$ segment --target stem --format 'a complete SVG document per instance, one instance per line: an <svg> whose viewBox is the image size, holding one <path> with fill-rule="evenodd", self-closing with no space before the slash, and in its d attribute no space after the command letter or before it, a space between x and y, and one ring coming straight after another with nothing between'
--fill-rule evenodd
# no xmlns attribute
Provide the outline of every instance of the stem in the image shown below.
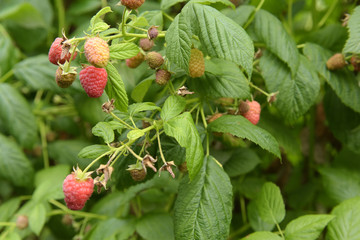
<svg viewBox="0 0 360 240"><path fill-rule="evenodd" d="M209 136L208 132L206 131L206 156L209 156L210 154L210 150L209 146L210 144L209 140ZM207 124L203 108L202 106L200 109L200 112L204 126L207 131L207 129Z"/></svg>
<svg viewBox="0 0 360 240"><path fill-rule="evenodd" d="M283 240L284 238L285 240L285 238L281 229L278 223L276 223L276 226Z"/></svg>
<svg viewBox="0 0 360 240"><path fill-rule="evenodd" d="M250 229L250 225L249 224L245 224L247 225L244 225L240 228L231 234L228 238L228 240L229 240L233 239L239 235L243 234L244 233L249 229Z"/></svg>
<svg viewBox="0 0 360 240"><path fill-rule="evenodd" d="M62 29L66 28L65 27L65 12L64 7L63 0L55 0L55 4L58 11L57 10L58 16L58 35L61 36L62 36Z"/></svg>
<svg viewBox="0 0 360 240"><path fill-rule="evenodd" d="M12 226L2 233L2 234L0 238L0 240L5 240L8 238L6 238L9 233L13 232L16 226L17 225L12 225Z"/></svg>
<svg viewBox="0 0 360 240"><path fill-rule="evenodd" d="M167 164L164 156L162 150L161 144L160 137L158 129L157 128L156 133L158 141L158 144L161 157L162 160L165 165Z"/></svg>
<svg viewBox="0 0 360 240"><path fill-rule="evenodd" d="M171 21L173 22L174 20L174 18L173 18L169 15L163 11L163 13L162 11L163 15Z"/></svg>
<svg viewBox="0 0 360 240"><path fill-rule="evenodd" d="M133 151L130 147L125 144L124 146L125 146L132 155L136 158L141 161L143 161L143 158L142 158Z"/></svg>
<svg viewBox="0 0 360 240"><path fill-rule="evenodd" d="M255 17L255 14L259 11L263 4L264 4L265 0L261 0L257 7L256 8L252 13L250 17L246 23L245 24L243 28L246 29L252 22Z"/></svg>
<svg viewBox="0 0 360 240"><path fill-rule="evenodd" d="M121 119L112 112L110 112L111 116L116 119L128 128L133 130L136 128L134 128Z"/></svg>
<svg viewBox="0 0 360 240"><path fill-rule="evenodd" d="M141 31L148 32L148 30L135 26L127 24L126 25L126 26L131 27L133 28Z"/></svg>
<svg viewBox="0 0 360 240"><path fill-rule="evenodd" d="M40 133L41 137L42 151L44 164L44 168L49 168L49 159L47 145L46 132L46 128L45 124L41 119L39 122Z"/></svg>
<svg viewBox="0 0 360 240"><path fill-rule="evenodd" d="M13 76L14 72L14 70L12 69L10 70L4 75L0 78L0 83L7 81L9 78Z"/></svg>
<svg viewBox="0 0 360 240"><path fill-rule="evenodd" d="M101 215L93 213L84 212L78 211L74 211L69 209L64 205L57 201L53 199L50 199L49 202L59 208L65 213L71 214L77 216L84 217L95 218L104 220L107 219L107 216L103 215Z"/></svg>
<svg viewBox="0 0 360 240"><path fill-rule="evenodd" d="M249 85L255 89L259 91L268 97L270 96L270 94L266 92L252 83L252 82L249 81Z"/></svg>
<svg viewBox="0 0 360 240"><path fill-rule="evenodd" d="M122 35L125 36L126 36L125 25L127 18L126 20L127 8L124 8L124 10L122 16L122 20L121 25Z"/></svg>
<svg viewBox="0 0 360 240"><path fill-rule="evenodd" d="M129 118L132 123L135 129L136 127L137 129L135 122L134 122L132 117L130 115L130 118Z"/></svg>
<svg viewBox="0 0 360 240"><path fill-rule="evenodd" d="M293 29L292 25L293 27L292 21L292 17L293 13L292 15L293 0L289 0L288 7L288 12L287 17L288 15L288 22L290 34L291 34Z"/></svg>
<svg viewBox="0 0 360 240"><path fill-rule="evenodd" d="M0 226L16 226L16 223L14 222L0 222Z"/></svg>
<svg viewBox="0 0 360 240"><path fill-rule="evenodd" d="M338 2L338 0L334 0L333 2L332 0L332 4L326 13L320 21L317 26L317 28L321 28L325 23L330 16L331 14L334 10Z"/></svg>
<svg viewBox="0 0 360 240"><path fill-rule="evenodd" d="M124 37L125 36L134 37L142 38L146 38L148 37L147 34L143 34L129 33L125 33ZM167 32L161 32L163 33L159 33L157 37L159 38L160 37L165 37L165 33Z"/></svg>
<svg viewBox="0 0 360 240"><path fill-rule="evenodd" d="M241 196L240 201L241 212L243 223L247 223L246 208L245 204L245 200L243 196Z"/></svg>
<svg viewBox="0 0 360 240"><path fill-rule="evenodd" d="M100 159L105 156L110 154L115 150L113 149L109 151L104 153L104 154L101 155L90 163L84 170L83 173L86 173L91 167L93 165Z"/></svg>
<svg viewBox="0 0 360 240"><path fill-rule="evenodd" d="M205 117L203 108L201 106L200 111L200 112L205 129L206 127L207 129L207 125L206 118Z"/></svg>

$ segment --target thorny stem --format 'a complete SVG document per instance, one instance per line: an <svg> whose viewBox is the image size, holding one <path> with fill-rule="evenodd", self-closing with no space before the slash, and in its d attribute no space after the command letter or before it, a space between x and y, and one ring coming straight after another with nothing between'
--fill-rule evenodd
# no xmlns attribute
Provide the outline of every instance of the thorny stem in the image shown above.
<svg viewBox="0 0 360 240"><path fill-rule="evenodd" d="M261 8L265 1L266 0L261 0L257 7L256 8L252 13L250 17L246 23L245 24L243 28L246 29L252 22L255 17L255 15Z"/></svg>
<svg viewBox="0 0 360 240"><path fill-rule="evenodd" d="M165 158L163 154L161 144L160 137L158 129L156 129L156 134L157 136L159 149L161 158L164 164L167 165Z"/></svg>
<svg viewBox="0 0 360 240"><path fill-rule="evenodd" d="M81 217L94 218L100 219L104 220L107 219L107 216L103 215L95 214L96 213L91 213L79 211L74 211L69 209L64 205L57 201L53 199L50 199L49 202L59 208L65 213L66 213L79 216Z"/></svg>

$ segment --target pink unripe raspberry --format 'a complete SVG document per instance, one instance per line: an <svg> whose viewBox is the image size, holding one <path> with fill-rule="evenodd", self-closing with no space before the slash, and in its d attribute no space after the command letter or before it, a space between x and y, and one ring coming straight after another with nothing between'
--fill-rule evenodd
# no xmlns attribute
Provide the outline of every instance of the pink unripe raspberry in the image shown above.
<svg viewBox="0 0 360 240"><path fill-rule="evenodd" d="M62 38L56 38L52 44L49 50L48 57L50 62L56 65L65 63L65 61L69 61L71 57L71 53L69 51L68 52L70 46L66 49L63 50L63 42L66 41ZM73 58L71 59L75 59L76 58L77 52L74 52ZM67 52L62 53L64 52L62 51L67 51Z"/></svg>
<svg viewBox="0 0 360 240"><path fill-rule="evenodd" d="M252 123L255 125L259 122L260 118L261 108L260 104L256 101L248 101L247 99L246 103L248 104L249 108L250 109L246 112L242 114L242 115Z"/></svg>
<svg viewBox="0 0 360 240"><path fill-rule="evenodd" d="M89 97L96 98L100 97L102 95L107 82L107 73L105 69L101 68L97 68L93 66L88 66L80 71L79 78L80 78L80 82L85 91Z"/></svg>
<svg viewBox="0 0 360 240"><path fill-rule="evenodd" d="M109 49L108 43L104 40L98 37L94 37L86 40L84 47L84 49L85 55L89 63L97 67L102 68L106 67L107 63L108 63L110 54Z"/></svg>

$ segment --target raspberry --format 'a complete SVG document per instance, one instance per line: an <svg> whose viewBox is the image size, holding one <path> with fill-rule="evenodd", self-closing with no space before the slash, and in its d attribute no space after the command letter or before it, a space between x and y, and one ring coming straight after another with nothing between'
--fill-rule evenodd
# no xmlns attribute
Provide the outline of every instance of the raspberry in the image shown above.
<svg viewBox="0 0 360 240"><path fill-rule="evenodd" d="M342 68L347 65L344 57L343 54L339 53L337 53L330 57L326 63L327 68L330 70L337 70Z"/></svg>
<svg viewBox="0 0 360 240"><path fill-rule="evenodd" d="M241 114L242 115L249 111L250 107L248 103L243 101L240 101L239 105L238 106L238 114Z"/></svg>
<svg viewBox="0 0 360 240"><path fill-rule="evenodd" d="M63 38L56 38L52 44L49 50L48 57L50 62L56 65L65 63L65 61L69 61L71 57L71 53L68 50L70 46L69 45L65 46L63 44L63 42L66 40ZM77 54L75 51L72 59L75 59ZM64 50L63 51L63 46L64 46Z"/></svg>
<svg viewBox="0 0 360 240"><path fill-rule="evenodd" d="M359 57L354 55L354 56L351 57L350 62L353 67L355 73L356 73L360 72L360 59Z"/></svg>
<svg viewBox="0 0 360 240"><path fill-rule="evenodd" d="M156 71L156 83L160 85L164 85L167 84L167 83L171 77L171 73L168 71L166 70L160 69Z"/></svg>
<svg viewBox="0 0 360 240"><path fill-rule="evenodd" d="M223 113L216 113L210 117L207 121L209 122L207 123L210 123L214 121L224 115Z"/></svg>
<svg viewBox="0 0 360 240"><path fill-rule="evenodd" d="M66 177L63 183L63 190L65 197L65 201L69 209L74 210L81 210L85 205L85 204L92 194L93 193L94 183L92 178L88 176L90 174L83 174L81 171L77 170L73 172Z"/></svg>
<svg viewBox="0 0 360 240"><path fill-rule="evenodd" d="M122 5L129 9L136 9L140 7L145 1L146 0L121 0L121 5Z"/></svg>
<svg viewBox="0 0 360 240"><path fill-rule="evenodd" d="M146 56L146 60L150 68L155 69L161 66L164 62L164 60L160 53L156 52L152 51L154 52L149 52Z"/></svg>
<svg viewBox="0 0 360 240"><path fill-rule="evenodd" d="M148 37L151 39L153 39L157 37L158 36L158 32L157 28L158 28L157 26L153 26L149 28L148 33Z"/></svg>
<svg viewBox="0 0 360 240"><path fill-rule="evenodd" d="M189 69L190 77L194 78L199 77L200 77L204 74L205 68L205 64L203 56L203 54L200 50L196 49L191 49L191 53L189 63Z"/></svg>
<svg viewBox="0 0 360 240"><path fill-rule="evenodd" d="M261 110L260 104L256 101L251 101L251 102L247 100L246 103L248 104L249 108L250 109L246 112L242 114L242 115L252 123L255 125L259 122L260 118L260 114Z"/></svg>
<svg viewBox="0 0 360 240"><path fill-rule="evenodd" d="M140 163L138 163L136 164L129 165L129 168L126 170L130 172L130 174L134 181L143 181L141 180L145 179L147 173L146 168Z"/></svg>
<svg viewBox="0 0 360 240"><path fill-rule="evenodd" d="M25 215L19 215L16 220L16 227L21 230L27 228L28 226L28 217Z"/></svg>
<svg viewBox="0 0 360 240"><path fill-rule="evenodd" d="M62 88L66 88L68 87L75 81L76 77L76 73L68 72L70 73L63 74L63 70L62 67L58 67L58 69L56 71L56 75L55 79L58 86Z"/></svg>
<svg viewBox="0 0 360 240"><path fill-rule="evenodd" d="M144 39L140 39L139 46L145 51L149 51L154 45L154 44L153 40L149 40L148 38L142 38Z"/></svg>
<svg viewBox="0 0 360 240"><path fill-rule="evenodd" d="M88 66L80 71L79 78L80 76L80 82L85 91L89 97L96 98L100 97L102 95L107 82L107 73L105 69L101 68L97 68L93 66Z"/></svg>
<svg viewBox="0 0 360 240"><path fill-rule="evenodd" d="M85 55L89 63L97 67L104 68L107 64L109 60L109 48L108 43L104 40L98 37L94 37L86 40L84 47L84 49Z"/></svg>
<svg viewBox="0 0 360 240"><path fill-rule="evenodd" d="M137 55L128 59L126 59L126 65L130 68L137 68L145 59L145 57L140 51Z"/></svg>

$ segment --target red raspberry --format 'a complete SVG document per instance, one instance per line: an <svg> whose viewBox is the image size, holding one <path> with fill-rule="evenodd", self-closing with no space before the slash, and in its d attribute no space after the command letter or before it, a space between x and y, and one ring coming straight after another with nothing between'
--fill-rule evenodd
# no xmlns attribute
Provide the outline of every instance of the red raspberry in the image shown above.
<svg viewBox="0 0 360 240"><path fill-rule="evenodd" d="M247 100L246 103L248 104L249 108L250 109L246 112L242 114L242 115L252 123L255 125L259 122L260 118L260 114L261 110L260 104L256 101L251 101L251 102Z"/></svg>
<svg viewBox="0 0 360 240"><path fill-rule="evenodd" d="M121 5L122 5L129 9L136 9L140 7L145 1L146 0L121 0Z"/></svg>
<svg viewBox="0 0 360 240"><path fill-rule="evenodd" d="M100 97L102 95L107 82L107 73L105 69L101 68L97 68L93 66L88 66L80 71L79 78L80 78L80 82L85 91L89 97L96 98Z"/></svg>
<svg viewBox="0 0 360 240"><path fill-rule="evenodd" d="M63 64L66 62L64 61L69 61L71 57L71 53L69 52L64 52L63 56L62 57L63 49L63 45L64 39L62 38L56 38L52 44L49 50L48 57L50 62L56 65L58 65L58 63ZM74 58L75 60L77 53L78 52L74 52L73 60ZM66 48L69 49L70 46ZM63 50L66 51L66 49Z"/></svg>
<svg viewBox="0 0 360 240"><path fill-rule="evenodd" d="M109 60L109 56L110 56L108 43L104 40L98 37L94 37L86 40L84 47L84 49L85 55L89 63L97 67L104 68L107 64Z"/></svg>
<svg viewBox="0 0 360 240"><path fill-rule="evenodd" d="M91 196L93 192L94 184L93 180L90 176L84 179L78 179L75 172L70 173L65 179L63 183L63 190L65 197L65 201L69 209L74 210L81 210L85 205L87 201Z"/></svg>

